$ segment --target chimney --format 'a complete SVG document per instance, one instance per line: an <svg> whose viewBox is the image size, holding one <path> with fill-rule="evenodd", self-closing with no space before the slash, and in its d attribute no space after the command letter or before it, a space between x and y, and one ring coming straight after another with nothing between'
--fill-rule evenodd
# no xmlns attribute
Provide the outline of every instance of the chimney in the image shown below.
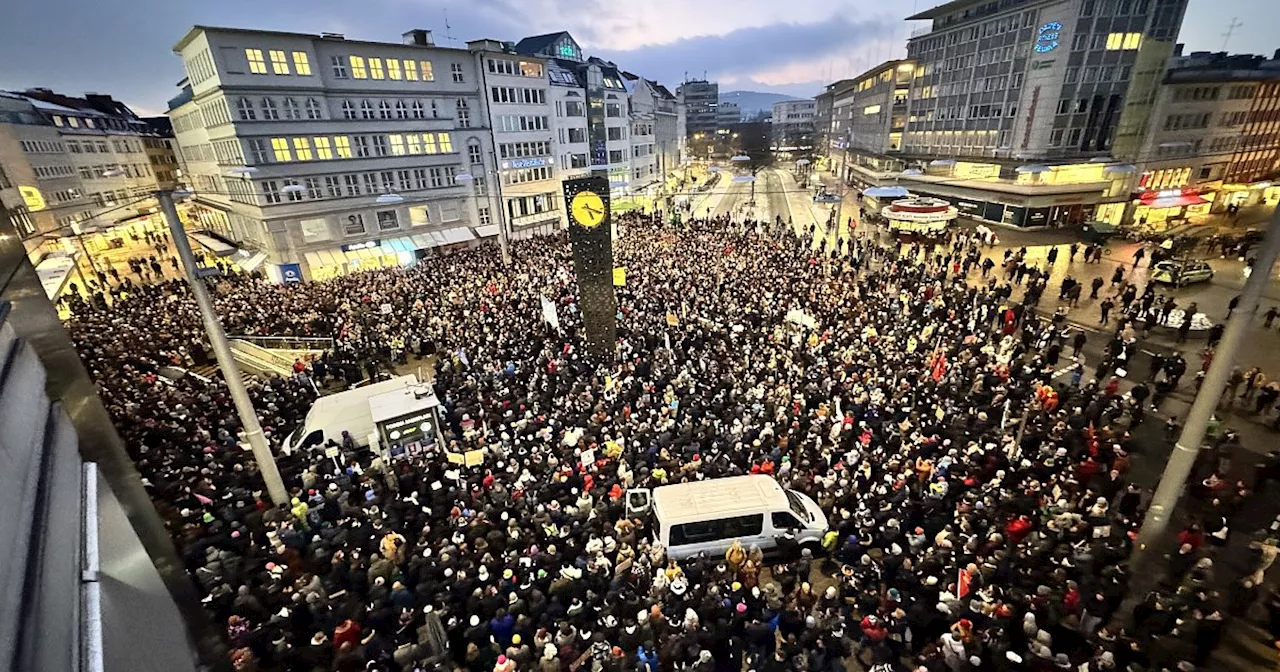
<svg viewBox="0 0 1280 672"><path fill-rule="evenodd" d="M434 46L431 30L413 29L402 34L403 44L407 45L426 46Z"/></svg>

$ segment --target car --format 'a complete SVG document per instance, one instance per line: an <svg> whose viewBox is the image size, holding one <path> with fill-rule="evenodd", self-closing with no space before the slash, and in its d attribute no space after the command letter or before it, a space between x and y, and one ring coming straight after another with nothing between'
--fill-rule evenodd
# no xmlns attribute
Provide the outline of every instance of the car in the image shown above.
<svg viewBox="0 0 1280 672"><path fill-rule="evenodd" d="M1151 276L1152 281L1180 287L1191 284L1213 280L1214 272L1208 263L1201 261L1184 261L1166 260L1156 264Z"/></svg>

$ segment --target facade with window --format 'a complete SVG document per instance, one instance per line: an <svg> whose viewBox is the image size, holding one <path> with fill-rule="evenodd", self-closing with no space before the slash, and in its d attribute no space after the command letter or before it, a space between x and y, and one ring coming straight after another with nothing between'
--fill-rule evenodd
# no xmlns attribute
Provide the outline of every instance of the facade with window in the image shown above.
<svg viewBox="0 0 1280 672"><path fill-rule="evenodd" d="M795 151L801 148L813 148L816 111L816 104L814 99L779 101L772 105L771 142L776 151ZM789 150L783 148L795 148Z"/></svg>
<svg viewBox="0 0 1280 672"><path fill-rule="evenodd" d="M43 88L19 92L0 92L0 197L0 210L12 211L16 231L23 236L33 260L52 252L75 254L69 241L74 227L91 233L133 224L156 209L155 191L173 187L180 175L167 123L151 123L108 95L67 96ZM87 236L85 240L90 249L106 245L106 236Z"/></svg>
<svg viewBox="0 0 1280 672"><path fill-rule="evenodd" d="M1173 59L1158 94L1148 132L1140 154L1138 181L1132 195L1132 220L1153 223L1262 203L1274 206L1280 197L1280 188L1271 185L1280 172L1280 61L1259 56L1199 52Z"/></svg>
<svg viewBox="0 0 1280 672"><path fill-rule="evenodd" d="M186 91L168 111L187 165L195 209L228 220L231 238L265 255L269 275L279 280L287 270L315 279L379 266L412 264L438 250L477 239L477 229L491 223L494 203L484 179L493 168L492 147L480 74L471 51L435 46L428 31L408 31L402 43L358 42L335 34L316 35L196 26L175 47L187 70Z"/></svg>

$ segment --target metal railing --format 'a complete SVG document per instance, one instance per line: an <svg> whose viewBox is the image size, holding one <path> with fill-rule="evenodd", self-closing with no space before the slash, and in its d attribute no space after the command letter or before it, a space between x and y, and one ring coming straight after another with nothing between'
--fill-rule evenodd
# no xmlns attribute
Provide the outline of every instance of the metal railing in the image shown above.
<svg viewBox="0 0 1280 672"><path fill-rule="evenodd" d="M246 342L262 348L278 350L331 350L334 346L334 339L325 337L299 337L244 335L227 335L228 339Z"/></svg>
<svg viewBox="0 0 1280 672"><path fill-rule="evenodd" d="M234 357L236 361L251 368L287 377L293 375L293 359L268 349L243 340L231 339L230 346Z"/></svg>

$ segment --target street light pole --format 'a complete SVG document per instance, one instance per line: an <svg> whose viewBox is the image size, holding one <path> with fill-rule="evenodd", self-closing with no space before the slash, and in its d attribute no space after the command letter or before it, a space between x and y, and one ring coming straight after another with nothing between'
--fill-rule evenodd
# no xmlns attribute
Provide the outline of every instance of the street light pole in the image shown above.
<svg viewBox="0 0 1280 672"><path fill-rule="evenodd" d="M207 288L197 273L195 258L185 231L176 211L171 191L159 191L156 195L163 214L168 224L172 239L185 270L186 277L201 313L207 335L229 391L271 500L277 505L289 503L289 497L245 386L238 373L237 366Z"/></svg>
<svg viewBox="0 0 1280 672"><path fill-rule="evenodd" d="M1135 546L1135 557L1143 552L1162 535L1177 504L1184 485L1192 470L1210 420L1216 409L1233 366L1237 351L1245 336L1245 330L1258 303L1263 289L1270 278L1272 268L1280 251L1280 208L1272 216L1252 273L1244 285L1239 308L1228 321L1223 337L1190 410L1183 430L1167 463L1153 497ZM1185 319L1189 320L1194 316L1186 314Z"/></svg>

